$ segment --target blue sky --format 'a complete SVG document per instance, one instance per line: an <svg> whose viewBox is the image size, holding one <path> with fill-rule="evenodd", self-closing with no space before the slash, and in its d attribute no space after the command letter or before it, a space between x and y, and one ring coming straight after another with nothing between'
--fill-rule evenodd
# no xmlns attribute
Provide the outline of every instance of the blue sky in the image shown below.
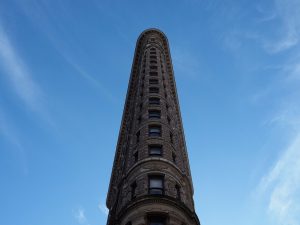
<svg viewBox="0 0 300 225"><path fill-rule="evenodd" d="M0 213L1 225L93 225L106 223L107 212L105 202L134 50L137 37L145 29L152 27L160 28L169 39L194 184L196 210L203 225L300 225L300 12L300 0L242 0L238 1L222 0L143 1L139 0L82 1L78 0L1 0L0 5Z"/></svg>

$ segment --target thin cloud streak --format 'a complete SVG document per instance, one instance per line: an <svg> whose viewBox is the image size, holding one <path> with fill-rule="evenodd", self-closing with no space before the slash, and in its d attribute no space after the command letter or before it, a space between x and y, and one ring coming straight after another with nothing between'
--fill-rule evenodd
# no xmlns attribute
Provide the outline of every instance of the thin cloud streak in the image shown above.
<svg viewBox="0 0 300 225"><path fill-rule="evenodd" d="M190 76L188 77L194 78L198 76L200 68L200 64L196 57L189 51L183 48L179 47L175 47L174 46L172 54L174 56L172 57L174 62L173 62L175 69L175 71L177 71L181 73L184 72L185 76Z"/></svg>
<svg viewBox="0 0 300 225"><path fill-rule="evenodd" d="M0 24L0 60L3 66L6 71L5 75L6 73L7 78L13 87L15 91L18 96L23 102L27 107L34 111L40 111L41 109L42 93L39 87L33 79L30 74L27 67L21 57L20 57L8 36Z"/></svg>
<svg viewBox="0 0 300 225"><path fill-rule="evenodd" d="M88 225L89 225L89 223L87 219L85 214L85 210L84 209L80 207L79 209L78 207L78 209L74 211L74 217L79 224Z"/></svg>
<svg viewBox="0 0 300 225"><path fill-rule="evenodd" d="M12 124L7 121L9 121L6 115L3 110L0 109L0 136L2 135L4 138L12 144L18 158L20 162L21 169L23 174L26 175L29 173L28 165L27 164L26 153L21 142L20 141L16 132L13 126L10 125Z"/></svg>
<svg viewBox="0 0 300 225"><path fill-rule="evenodd" d="M43 1L31 0L30 6L25 4L20 5L26 16L45 33L49 41L72 68L77 72L76 74L80 76L98 89L105 98L109 101L113 103L118 103L118 101L108 89L98 80L91 75L78 63L75 56L84 52L78 43L78 41L72 32L71 34L62 21L59 21L52 18L59 18L63 13L66 19L71 24L76 22L77 18L69 11L69 7L64 3L59 4L57 8L56 7L54 12L48 1ZM68 37L68 41L63 40L61 36L62 33Z"/></svg>
<svg viewBox="0 0 300 225"><path fill-rule="evenodd" d="M293 140L289 147L285 151L268 174L262 178L259 188L261 193L264 193L268 198L268 212L271 217L275 220L279 221L279 224L300 225L300 215L300 131Z"/></svg>
<svg viewBox="0 0 300 225"><path fill-rule="evenodd" d="M297 0L275 0L275 6L276 14L279 17L282 24L275 27L280 31L281 38L275 41L273 40L265 41L264 46L269 53L277 53L291 48L298 44L300 39L300 16L299 12L300 8L300 2Z"/></svg>
<svg viewBox="0 0 300 225"><path fill-rule="evenodd" d="M108 215L109 211L106 206L105 204L101 203L99 203L98 207L101 212L106 216Z"/></svg>

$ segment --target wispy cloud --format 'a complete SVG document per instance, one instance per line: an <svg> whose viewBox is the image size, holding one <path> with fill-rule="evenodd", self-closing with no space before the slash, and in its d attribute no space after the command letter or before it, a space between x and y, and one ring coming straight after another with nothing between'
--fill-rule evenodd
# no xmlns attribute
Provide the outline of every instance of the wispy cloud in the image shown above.
<svg viewBox="0 0 300 225"><path fill-rule="evenodd" d="M18 160L20 163L21 169L23 174L26 175L27 175L29 171L28 170L26 155L23 146L18 137L18 135L14 128L9 121L8 117L7 116L1 108L0 109L0 136L3 136L6 140L12 144L14 151L15 149L15 154L18 159Z"/></svg>
<svg viewBox="0 0 300 225"><path fill-rule="evenodd" d="M76 25L78 19L73 13L70 9L69 3L63 2L58 3L60 4L53 4L48 1L42 0L30 0L30 4L19 4L20 8L24 11L25 15L31 20L34 25L38 26L41 31L46 35L49 41L53 46L73 69L76 75L80 76L84 79L90 84L97 88L106 99L113 103L119 102L118 101L104 84L97 79L94 75L89 73L81 60L78 59L81 55L86 54L85 46L82 46L82 43L78 34L67 27ZM64 18L64 20L59 20L56 18Z"/></svg>
<svg viewBox="0 0 300 225"><path fill-rule="evenodd" d="M88 219L86 218L85 211L82 207L79 207L79 208L73 211L74 217L79 224L88 225L89 225Z"/></svg>
<svg viewBox="0 0 300 225"><path fill-rule="evenodd" d="M75 69L77 73L101 91L102 94L111 102L116 103L117 101L117 100L105 86L92 76L87 72L79 65L72 60L67 54L63 53L62 54L63 56L68 63Z"/></svg>
<svg viewBox="0 0 300 225"><path fill-rule="evenodd" d="M268 212L275 221L279 221L278 225L279 224L298 225L300 224L300 133L298 133L291 143L267 175L262 178L260 185L260 191L268 196Z"/></svg>
<svg viewBox="0 0 300 225"><path fill-rule="evenodd" d="M28 68L24 62L24 61L17 51L11 40L3 28L0 23L0 60L2 65L6 72L5 74L8 80L13 87L15 91L18 96L29 109L35 111L41 111L41 104L43 95L41 90L38 85L34 80L31 75Z"/></svg>
<svg viewBox="0 0 300 225"><path fill-rule="evenodd" d="M277 25L276 28L279 32L279 36L277 39L273 39L265 40L264 45L267 50L271 53L277 53L289 49L294 46L298 44L300 39L300 12L299 14L300 6L300 1L296 0L275 0L275 11L274 16L277 15L280 22L276 21Z"/></svg>
<svg viewBox="0 0 300 225"><path fill-rule="evenodd" d="M105 204L101 203L99 203L98 206L99 210L106 216L108 215L109 211L106 206Z"/></svg>
<svg viewBox="0 0 300 225"><path fill-rule="evenodd" d="M200 69L200 62L199 62L194 54L186 48L180 47L174 47L173 50L172 54L173 56L172 58L175 69L175 71L178 71L178 73L184 73L185 76L188 76L192 78L198 76Z"/></svg>
<svg viewBox="0 0 300 225"><path fill-rule="evenodd" d="M275 116L269 121L272 125L279 126L284 136L288 137L286 148L282 150L282 152L269 171L262 177L258 188L260 196L267 201L266 211L270 217L274 220L274 224L285 225L300 225L300 112L299 97L300 99L299 83L300 67L298 62L293 59L293 63L287 63L281 68L280 73L282 73L280 85L284 84L289 91L285 96L282 93L282 100Z"/></svg>

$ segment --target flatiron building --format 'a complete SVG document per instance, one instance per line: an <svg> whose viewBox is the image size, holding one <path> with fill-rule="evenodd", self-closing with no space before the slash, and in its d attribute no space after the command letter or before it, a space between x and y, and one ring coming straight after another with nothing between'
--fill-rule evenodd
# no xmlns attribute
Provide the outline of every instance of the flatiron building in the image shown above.
<svg viewBox="0 0 300 225"><path fill-rule="evenodd" d="M122 119L116 150L106 204L109 210L107 225L201 225L195 211L193 197L193 187L180 110L168 41L164 33L156 29L149 29L142 32L137 41Z"/></svg>

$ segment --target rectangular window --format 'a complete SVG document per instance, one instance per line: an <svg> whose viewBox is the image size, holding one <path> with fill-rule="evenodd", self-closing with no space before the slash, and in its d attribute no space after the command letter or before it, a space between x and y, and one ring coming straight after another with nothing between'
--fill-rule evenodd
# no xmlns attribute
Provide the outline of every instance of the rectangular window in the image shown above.
<svg viewBox="0 0 300 225"><path fill-rule="evenodd" d="M147 224L152 225L164 225L166 224L166 220L164 216L150 216L148 220L149 220L149 223Z"/></svg>
<svg viewBox="0 0 300 225"><path fill-rule="evenodd" d="M162 195L164 191L164 186L163 188L164 183L164 179L163 176L149 176L149 194L151 194Z"/></svg>
<svg viewBox="0 0 300 225"><path fill-rule="evenodd" d="M149 136L152 137L160 137L161 135L161 126L157 125L150 125L149 128Z"/></svg>
<svg viewBox="0 0 300 225"><path fill-rule="evenodd" d="M158 84L158 79L149 79L149 84Z"/></svg>
<svg viewBox="0 0 300 225"><path fill-rule="evenodd" d="M158 58L154 55L150 55L150 59L156 59Z"/></svg>
<svg viewBox="0 0 300 225"><path fill-rule="evenodd" d="M139 106L141 112L143 105L143 103L140 103Z"/></svg>
<svg viewBox="0 0 300 225"><path fill-rule="evenodd" d="M171 124L171 120L169 116L167 116L167 120L169 125Z"/></svg>
<svg viewBox="0 0 300 225"><path fill-rule="evenodd" d="M152 71L148 74L150 74L150 76L158 76L158 72Z"/></svg>
<svg viewBox="0 0 300 225"><path fill-rule="evenodd" d="M150 68L151 69L157 70L159 68L157 66L151 65Z"/></svg>
<svg viewBox="0 0 300 225"><path fill-rule="evenodd" d="M170 143L174 144L173 143L173 135L170 131Z"/></svg>
<svg viewBox="0 0 300 225"><path fill-rule="evenodd" d="M138 160L138 151L136 151L133 156L134 156L134 162L136 163Z"/></svg>
<svg viewBox="0 0 300 225"><path fill-rule="evenodd" d="M151 97L153 98L149 98L149 104L152 105L160 105L160 99L155 97Z"/></svg>
<svg viewBox="0 0 300 225"><path fill-rule="evenodd" d="M161 111L159 110L150 110L148 111L149 119L154 118L160 119L161 117Z"/></svg>
<svg viewBox="0 0 300 225"><path fill-rule="evenodd" d="M174 153L172 153L172 159L175 164L176 164L176 154Z"/></svg>
<svg viewBox="0 0 300 225"><path fill-rule="evenodd" d="M159 88L157 87L149 87L149 93L159 93Z"/></svg>
<svg viewBox="0 0 300 225"><path fill-rule="evenodd" d="M180 186L179 185L175 185L176 193L176 198L180 200L181 199Z"/></svg>
<svg viewBox="0 0 300 225"><path fill-rule="evenodd" d="M152 156L161 156L162 154L162 146L160 145L150 145L148 146L149 150L149 155Z"/></svg>
<svg viewBox="0 0 300 225"><path fill-rule="evenodd" d="M157 64L157 61L156 60L152 60L151 59L150 64Z"/></svg>
<svg viewBox="0 0 300 225"><path fill-rule="evenodd" d="M140 124L142 119L142 117L140 115L138 118L138 124Z"/></svg>
<svg viewBox="0 0 300 225"><path fill-rule="evenodd" d="M136 143L139 143L140 139L140 132L139 130L136 134Z"/></svg>
<svg viewBox="0 0 300 225"><path fill-rule="evenodd" d="M136 182L133 182L131 185L131 199L134 199L136 196L136 190L137 186Z"/></svg>

